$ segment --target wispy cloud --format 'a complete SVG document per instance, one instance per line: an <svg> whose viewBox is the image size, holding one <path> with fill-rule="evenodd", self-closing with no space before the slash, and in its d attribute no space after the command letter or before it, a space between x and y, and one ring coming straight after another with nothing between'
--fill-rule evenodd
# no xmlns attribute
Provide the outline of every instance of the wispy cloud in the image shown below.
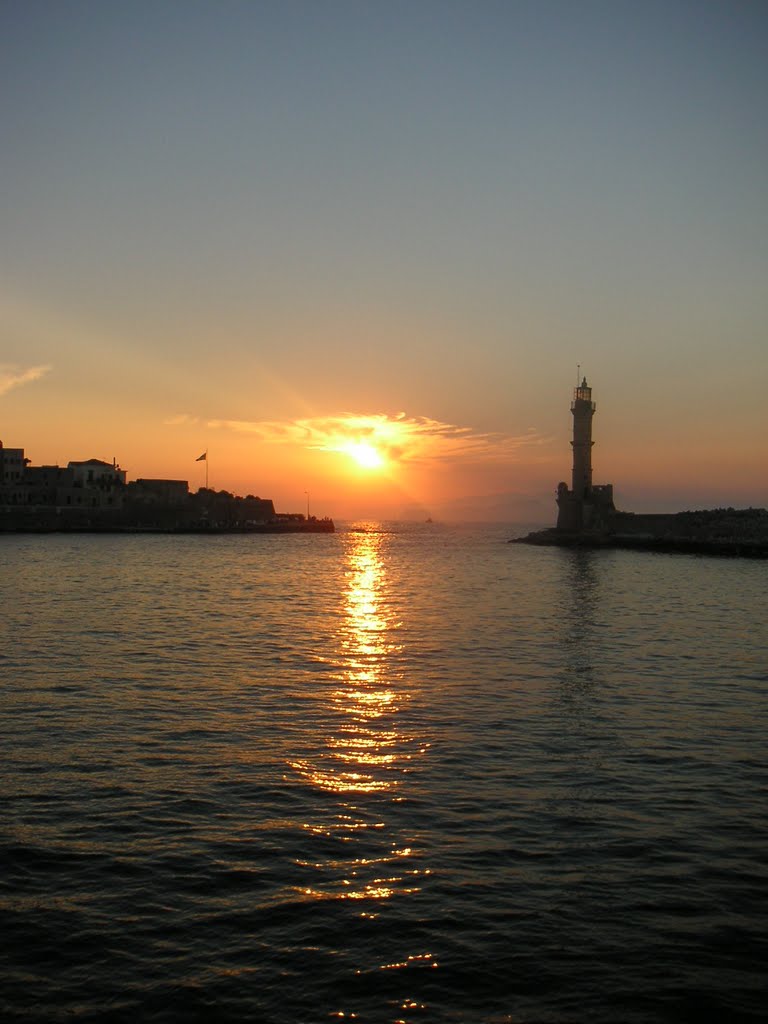
<svg viewBox="0 0 768 1024"><path fill-rule="evenodd" d="M37 380L51 370L51 365L45 365L30 367L25 369L13 364L0 364L0 395L5 394L12 389Z"/></svg>
<svg viewBox="0 0 768 1024"><path fill-rule="evenodd" d="M173 415L164 420L164 425L171 426L195 425L200 422L198 417L184 413Z"/></svg>
<svg viewBox="0 0 768 1024"><path fill-rule="evenodd" d="M542 444L546 440L533 427L521 435L485 432L424 417L411 417L402 412L393 416L383 413L365 415L350 413L283 422L274 421L213 420L208 422L208 428L229 430L250 435L264 443L289 444L322 451L348 451L351 443L367 443L391 461L408 462L467 459L478 460L508 460L523 447Z"/></svg>

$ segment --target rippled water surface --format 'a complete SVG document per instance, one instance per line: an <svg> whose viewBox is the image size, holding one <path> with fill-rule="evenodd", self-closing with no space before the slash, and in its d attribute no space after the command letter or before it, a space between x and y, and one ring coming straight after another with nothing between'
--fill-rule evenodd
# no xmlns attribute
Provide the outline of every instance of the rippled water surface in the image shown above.
<svg viewBox="0 0 768 1024"><path fill-rule="evenodd" d="M504 528L359 523L332 536L0 537L3 640L0 650L2 769L0 816L0 1015L5 1020L365 1022L756 1021L764 1018L767 940L766 697L768 666L768 570L760 563L626 552L580 552L507 545Z"/></svg>

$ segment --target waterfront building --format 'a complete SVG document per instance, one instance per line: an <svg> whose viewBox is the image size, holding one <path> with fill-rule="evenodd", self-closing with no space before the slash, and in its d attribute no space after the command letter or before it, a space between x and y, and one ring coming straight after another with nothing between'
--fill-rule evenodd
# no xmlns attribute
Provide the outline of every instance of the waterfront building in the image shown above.
<svg viewBox="0 0 768 1024"><path fill-rule="evenodd" d="M189 488L188 481L184 480L144 478L139 478L128 485L128 496L135 501L151 503L182 504L189 498Z"/></svg>
<svg viewBox="0 0 768 1024"><path fill-rule="evenodd" d="M36 506L57 506L67 503L61 497L74 487L74 473L72 469L56 466L28 466L25 469L23 480L24 494L24 504Z"/></svg>
<svg viewBox="0 0 768 1024"><path fill-rule="evenodd" d="M187 480L141 478L127 484L127 474L114 459L111 463L96 459L69 462L66 466L30 466L23 449L8 449L0 445L0 533L27 531L112 531L151 530L163 532L217 532L328 533L335 531L332 520L312 517L277 515L272 500L250 494L244 497L203 487L191 495Z"/></svg>
<svg viewBox="0 0 768 1024"><path fill-rule="evenodd" d="M24 456L24 448L6 448L0 440L0 486L18 483L22 479L27 461Z"/></svg>
<svg viewBox="0 0 768 1024"><path fill-rule="evenodd" d="M32 466L25 456L23 448L6 448L0 442L0 506L13 508L48 509L80 508L85 509L117 509L122 507L127 472L120 469L114 460L111 464L102 460L70 461L66 467L52 466Z"/></svg>
<svg viewBox="0 0 768 1024"><path fill-rule="evenodd" d="M126 471L120 469L115 460L111 463L94 458L84 461L69 461L67 468L73 470L74 486L89 486L94 485L102 487L110 485L126 483Z"/></svg>

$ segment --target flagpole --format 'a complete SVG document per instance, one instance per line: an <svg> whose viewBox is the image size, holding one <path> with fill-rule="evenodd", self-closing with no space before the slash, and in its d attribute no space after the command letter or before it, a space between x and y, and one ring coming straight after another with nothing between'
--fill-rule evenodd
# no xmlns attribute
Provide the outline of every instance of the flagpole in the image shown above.
<svg viewBox="0 0 768 1024"><path fill-rule="evenodd" d="M205 489L208 490L209 488L209 479L208 456L208 449L206 449L202 455L201 455L195 460L196 462L203 461L205 462Z"/></svg>

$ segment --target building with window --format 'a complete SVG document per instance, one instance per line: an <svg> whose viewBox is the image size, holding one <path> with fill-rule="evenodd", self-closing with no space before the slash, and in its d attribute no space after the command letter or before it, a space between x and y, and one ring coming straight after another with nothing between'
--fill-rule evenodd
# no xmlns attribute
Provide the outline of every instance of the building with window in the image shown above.
<svg viewBox="0 0 768 1024"><path fill-rule="evenodd" d="M0 440L0 485L13 484L20 482L24 474L24 469L27 462L24 456L24 448L6 448Z"/></svg>

